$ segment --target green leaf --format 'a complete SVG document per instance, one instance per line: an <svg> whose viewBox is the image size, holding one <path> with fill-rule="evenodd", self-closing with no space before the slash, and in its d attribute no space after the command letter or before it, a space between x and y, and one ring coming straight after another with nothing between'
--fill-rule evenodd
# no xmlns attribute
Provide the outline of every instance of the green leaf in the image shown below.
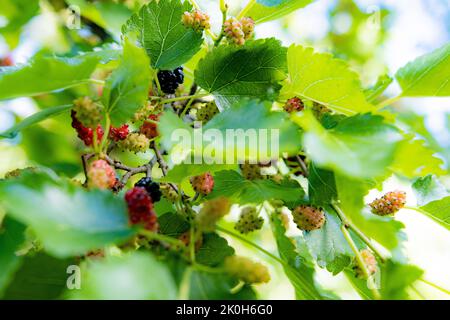
<svg viewBox="0 0 450 320"><path fill-rule="evenodd" d="M271 180L247 180L235 171L231 170L217 172L214 176L215 185L212 193L207 198L226 197L240 204L254 203L255 204L262 203L263 201L275 199L287 202L294 202L304 197L304 192L297 181L289 180L284 180L279 184Z"/></svg>
<svg viewBox="0 0 450 320"><path fill-rule="evenodd" d="M69 266L76 265L75 259L66 259L62 260L47 255L43 253L39 253L34 256L28 256L24 258L20 268L14 275L14 278L4 293L2 299L9 300L41 300L60 299L62 294L66 288L67 279L70 276L67 272Z"/></svg>
<svg viewBox="0 0 450 320"><path fill-rule="evenodd" d="M257 98L264 100L272 100L276 97L281 86L279 82L285 78L286 66L286 48L282 47L280 41L272 38L245 42L245 46L220 46L215 48L210 52L199 62L197 70L195 72L195 80L198 85L215 96L220 106L224 107L234 103L243 97Z"/></svg>
<svg viewBox="0 0 450 320"><path fill-rule="evenodd" d="M309 199L311 203L317 206L322 206L329 205L333 200L337 198L337 194L335 181L333 172L319 168L312 163L311 163L309 167L308 187L308 191Z"/></svg>
<svg viewBox="0 0 450 320"><path fill-rule="evenodd" d="M83 83L87 82L101 59L98 55L82 55L69 58L38 55L28 64L11 67L0 68L0 100L20 97L25 96L33 96L57 90L64 89Z"/></svg>
<svg viewBox="0 0 450 320"><path fill-rule="evenodd" d="M245 285L237 292L232 293L232 289L239 283L239 281L223 274L214 274L197 271L193 271L190 276L189 281L190 286L189 289L189 299L196 300L252 300L256 299L256 294L250 285Z"/></svg>
<svg viewBox="0 0 450 320"><path fill-rule="evenodd" d="M297 299L318 300L323 298L319 288L315 285L314 275L315 271L312 262L308 260L308 256L304 255L300 256L296 250L295 246L285 234L286 231L280 219L276 214L272 214L271 219L272 231L275 238L280 258L286 264L283 266L286 274L295 289Z"/></svg>
<svg viewBox="0 0 450 320"><path fill-rule="evenodd" d="M306 6L313 2L315 0L257 0L257 4L256 2L245 15L253 18L256 23L261 23L277 19Z"/></svg>
<svg viewBox="0 0 450 320"><path fill-rule="evenodd" d="M336 186L341 208L351 222L368 237L373 239L385 247L392 250L398 248L405 236L401 230L405 226L400 222L395 220L391 217L383 217L372 214L366 206L365 208L364 197L373 186L369 183L353 180L340 175L335 175Z"/></svg>
<svg viewBox="0 0 450 320"><path fill-rule="evenodd" d="M328 210L325 214L326 216L326 221L323 227L317 230L304 233L304 237L311 253L317 261L317 263L320 267L325 268L334 275L339 273L351 263L353 255L352 251L341 231L340 228L341 223L339 219L335 214L330 214Z"/></svg>
<svg viewBox="0 0 450 320"><path fill-rule="evenodd" d="M188 160L192 163L203 159L203 163L214 165L208 167L215 170L220 168L220 163L235 163L246 160L265 161L277 158L283 153L294 154L299 150L301 137L298 127L290 121L286 113L271 111L271 104L258 102L254 100L244 100L217 115L202 128L194 130L171 112L165 112L160 121L160 134L162 138L162 143L168 150L172 150L171 158L176 158L175 151L181 160ZM189 167L181 166L176 172L178 177L178 171ZM198 169L188 176L196 174ZM179 178L169 174L174 179ZM200 147L199 141L203 142ZM178 136L178 132L183 134Z"/></svg>
<svg viewBox="0 0 450 320"><path fill-rule="evenodd" d="M5 40L8 44L11 50L19 44L20 37L22 29L34 16L38 14L39 10L39 0L2 0L0 8L0 15L6 19L7 24L3 23L1 28L0 26L0 33Z"/></svg>
<svg viewBox="0 0 450 320"><path fill-rule="evenodd" d="M418 205L422 206L430 202L441 199L449 195L446 189L440 182L440 181L431 175L427 175L427 176L423 178L419 178L413 183L412 188L416 196Z"/></svg>
<svg viewBox="0 0 450 320"><path fill-rule="evenodd" d="M396 263L389 260L382 268L381 286L380 290L383 299L388 300L404 300L409 298L409 295L406 289L410 287L415 281L421 278L423 271L417 267L412 265L408 265Z"/></svg>
<svg viewBox="0 0 450 320"><path fill-rule="evenodd" d="M191 178L189 177L200 175L206 172L214 173L215 172L230 169L234 169L237 165L215 164L186 164L182 163L174 166L173 168L169 170L166 176L160 179L161 182L165 182L180 183L185 180Z"/></svg>
<svg viewBox="0 0 450 320"><path fill-rule="evenodd" d="M396 72L396 78L402 89L402 96L414 97L423 96L434 96L439 97L450 96L450 42L442 47L432 52L422 56L411 62Z"/></svg>
<svg viewBox="0 0 450 320"><path fill-rule="evenodd" d="M378 79L376 83L371 87L365 90L364 89L364 94L368 102L371 103L375 102L377 98L383 94L385 90L389 87L393 80L389 75L383 75L378 78Z"/></svg>
<svg viewBox="0 0 450 320"><path fill-rule="evenodd" d="M441 175L446 174L445 170L440 167L444 165L444 161L435 156L435 151L427 147L424 140L414 138L414 135L405 135L404 140L400 142L393 162L390 166L390 169L396 173L401 174L409 178L419 177L431 174Z"/></svg>
<svg viewBox="0 0 450 320"><path fill-rule="evenodd" d="M203 243L196 255L196 261L201 264L209 266L215 266L222 263L226 257L234 254L235 250L230 246L228 244L227 240L221 237L215 233L207 233L203 235Z"/></svg>
<svg viewBox="0 0 450 320"><path fill-rule="evenodd" d="M301 115L295 115L294 120L306 130L303 136L303 144L307 153L314 162L319 166L336 171L349 176L359 178L370 178L384 175L387 171L387 167L393 162L398 142L403 138L396 128L383 122L383 117L369 114L365 114L349 117L343 120L333 128L329 130L325 130L310 112L306 112Z"/></svg>
<svg viewBox="0 0 450 320"><path fill-rule="evenodd" d="M142 7L140 11L132 16L123 27L122 32L127 35L132 33L136 35L142 47L145 48L150 58L152 66L159 69L174 69L186 62L196 54L200 49L203 40L202 33L186 27L182 23L182 16L185 11L191 11L192 5L187 1L182 2L179 0L162 0L158 1L153 1Z"/></svg>
<svg viewBox="0 0 450 320"><path fill-rule="evenodd" d="M299 151L301 136L299 130L284 112L275 112L271 111L271 103L261 103L254 100L249 101L242 101L217 115L212 119L203 127L203 131L211 130L219 130L221 137L226 138L223 144L222 149L217 145L218 141L204 141L204 144L208 143L214 145L217 151L222 151L224 155L228 155L234 149L234 153L238 161L251 160L265 161L276 158L283 153L294 154ZM228 132L233 129L234 137L228 139ZM258 136L255 142L251 141L252 132ZM243 146L239 141L244 139ZM266 155L262 150L267 150ZM274 154L277 150L279 154ZM263 155L258 156L259 152ZM242 157L245 153L246 157Z"/></svg>
<svg viewBox="0 0 450 320"><path fill-rule="evenodd" d="M300 46L293 45L289 47L287 55L288 71L288 76L283 85L280 95L282 99L286 100L295 96L319 103L339 113L347 115L372 111L374 107L367 102L362 89L358 75L350 69L346 63L340 60L334 59L330 54L324 53L315 53L313 49Z"/></svg>
<svg viewBox="0 0 450 320"><path fill-rule="evenodd" d="M158 217L158 221L160 228L160 233L169 236L174 237L178 237L189 229L189 224L185 218L180 215L176 213L168 212Z"/></svg>
<svg viewBox="0 0 450 320"><path fill-rule="evenodd" d="M88 190L74 185L66 180L59 180L48 174L41 171L24 172L17 178L9 180L0 181L0 201L12 217L29 226L34 230L48 252L57 257L66 257L85 253L90 250L100 248L109 244L120 243L131 237L135 232L128 226L128 219L125 207L125 202L120 198L113 195L110 191Z"/></svg>
<svg viewBox="0 0 450 320"><path fill-rule="evenodd" d="M106 107L106 111L110 116L113 125L120 125L129 120L136 111L146 103L151 82L151 72L149 66L149 60L143 49L136 46L126 39L124 45L123 57L119 68L114 71L107 81L103 93L103 103Z"/></svg>
<svg viewBox="0 0 450 320"><path fill-rule="evenodd" d="M177 291L175 283L167 266L148 253L138 252L132 252L119 257L111 256L101 260L89 261L84 265L81 274L81 290L75 290L68 293L69 297L75 299L89 300L93 299L102 300L168 300L176 298Z"/></svg>
<svg viewBox="0 0 450 320"><path fill-rule="evenodd" d="M79 7L81 15L104 29L111 34L118 38L120 37L122 25L129 19L132 14L131 10L123 3L117 3L104 1L98 2L92 2L85 0L67 0L68 4Z"/></svg>
<svg viewBox="0 0 450 320"><path fill-rule="evenodd" d="M4 132L0 133L0 139L3 138L11 139L17 136L17 135L21 130L31 126L49 118L60 114L71 109L73 105L69 104L71 105L66 105L53 107L45 109L34 114L26 118L25 119Z"/></svg>
<svg viewBox="0 0 450 320"><path fill-rule="evenodd" d="M19 268L22 258L16 254L25 241L24 230L25 232L25 226L7 216L3 221L0 230L0 270L3 270L0 274L0 298L4 289L10 282L15 271Z"/></svg>
<svg viewBox="0 0 450 320"><path fill-rule="evenodd" d="M448 230L450 230L450 195L440 200L433 201L419 208L422 213L423 213Z"/></svg>

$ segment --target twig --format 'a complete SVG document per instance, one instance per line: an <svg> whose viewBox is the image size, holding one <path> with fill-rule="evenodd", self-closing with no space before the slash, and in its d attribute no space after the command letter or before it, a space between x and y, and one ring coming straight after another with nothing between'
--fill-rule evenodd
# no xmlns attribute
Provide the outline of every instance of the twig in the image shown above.
<svg viewBox="0 0 450 320"><path fill-rule="evenodd" d="M347 242L356 256L356 260L364 275L369 283L370 289L373 295L376 300L380 300L381 296L378 289L376 289L372 275L370 273L367 268L366 264L350 234L347 228L343 223L341 226L341 230Z"/></svg>
<svg viewBox="0 0 450 320"><path fill-rule="evenodd" d="M83 185L83 186L87 186L88 182L87 165L88 160L92 158L92 157L96 155L93 153L89 153L91 154L84 154L81 156L83 168L84 173L85 177L85 181Z"/></svg>
<svg viewBox="0 0 450 320"><path fill-rule="evenodd" d="M343 226L347 229L351 229L359 238L365 242L368 247L376 254L383 263L387 260L386 259L382 253L375 247L370 239L355 226L351 223L345 215L341 208L335 203L332 203L331 205L338 215L341 221Z"/></svg>
<svg viewBox="0 0 450 320"><path fill-rule="evenodd" d="M296 155L296 158L299 164L303 174L306 177L310 176L309 175L308 169L305 163L302 158L298 155Z"/></svg>
<svg viewBox="0 0 450 320"><path fill-rule="evenodd" d="M164 160L160 151L153 142L152 149L153 149L155 153L156 159L162 171L164 176L168 175L167 174L167 171L168 167Z"/></svg>

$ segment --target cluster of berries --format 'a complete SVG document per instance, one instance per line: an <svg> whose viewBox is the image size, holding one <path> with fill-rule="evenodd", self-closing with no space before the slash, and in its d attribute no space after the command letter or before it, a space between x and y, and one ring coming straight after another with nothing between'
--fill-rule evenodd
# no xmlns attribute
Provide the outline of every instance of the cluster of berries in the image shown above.
<svg viewBox="0 0 450 320"><path fill-rule="evenodd" d="M311 206L304 205L300 205L295 208L292 212L293 219L295 223L300 230L309 231L320 229L324 224L326 219L323 211L319 208Z"/></svg>
<svg viewBox="0 0 450 320"><path fill-rule="evenodd" d="M201 32L206 29L210 29L210 19L208 15L204 13L199 10L195 10L191 12L185 11L182 17L182 22L185 26L193 28L196 31Z"/></svg>
<svg viewBox="0 0 450 320"><path fill-rule="evenodd" d="M393 191L387 193L380 198L376 199L369 204L372 209L373 213L381 216L390 215L394 214L405 206L406 202L406 193L402 191Z"/></svg>
<svg viewBox="0 0 450 320"><path fill-rule="evenodd" d="M304 105L303 101L299 98L298 97L294 97L292 98L287 100L287 101L284 106L284 110L289 113L298 112L303 110L304 109Z"/></svg>
<svg viewBox="0 0 450 320"><path fill-rule="evenodd" d="M372 252L367 249L360 250L360 254L362 258L366 268L369 274L369 276L375 274L377 270L377 262L375 257L372 253ZM357 277L362 279L366 278L366 276L364 272L355 260L353 263L353 269Z"/></svg>
<svg viewBox="0 0 450 320"><path fill-rule="evenodd" d="M86 146L92 146L94 135L94 130L91 128L96 128L97 139L99 140L103 139L104 131L100 123L102 117L101 108L93 101L88 97L83 97L74 101L74 106L71 112L72 126L77 132L78 137L84 142ZM125 124L117 128L111 127L109 134L109 138L117 142L126 139L129 133L128 125Z"/></svg>
<svg viewBox="0 0 450 320"><path fill-rule="evenodd" d="M211 200L204 203L202 208L196 217L198 225L200 229L206 232L214 232L215 228L217 222L228 213L231 207L231 204L227 198L222 197Z"/></svg>
<svg viewBox="0 0 450 320"><path fill-rule="evenodd" d="M214 180L212 175L208 172L205 173L197 176L191 177L190 182L194 190L198 193L204 195L208 195L212 190L214 186Z"/></svg>
<svg viewBox="0 0 450 320"><path fill-rule="evenodd" d="M270 281L270 274L267 267L260 263L251 260L245 257L239 256L230 256L225 259L224 267L227 273L241 280L246 283L252 284L261 283L266 283Z"/></svg>
<svg viewBox="0 0 450 320"><path fill-rule="evenodd" d="M88 185L89 187L93 188L106 189L110 189L114 187L117 181L115 171L113 167L108 164L105 160L99 159L101 160L96 160L91 163L87 171Z"/></svg>
<svg viewBox="0 0 450 320"><path fill-rule="evenodd" d="M129 217L131 224L142 224L145 229L152 231L157 231L159 227L156 214L154 211L152 198L148 193L144 187L135 187L129 190L125 195L125 201L127 202L128 208Z"/></svg>
<svg viewBox="0 0 450 320"><path fill-rule="evenodd" d="M250 39L253 37L254 29L255 24L252 18L248 17L244 17L239 20L235 18L231 18L225 21L223 27L223 31L229 43L233 43L239 45L245 44L245 41Z"/></svg>
<svg viewBox="0 0 450 320"><path fill-rule="evenodd" d="M253 206L249 206L241 209L240 217L238 221L235 226L235 229L242 234L246 234L262 228L264 221L264 219L258 215L257 208Z"/></svg>
<svg viewBox="0 0 450 320"><path fill-rule="evenodd" d="M157 73L157 77L162 91L166 94L174 94L179 85L183 83L184 79L183 67L179 67L172 71L170 70L161 70Z"/></svg>

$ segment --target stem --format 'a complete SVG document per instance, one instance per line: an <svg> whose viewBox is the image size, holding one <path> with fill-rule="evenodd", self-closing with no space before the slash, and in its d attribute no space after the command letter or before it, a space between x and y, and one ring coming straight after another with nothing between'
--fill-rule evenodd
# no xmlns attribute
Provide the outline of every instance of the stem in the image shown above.
<svg viewBox="0 0 450 320"><path fill-rule="evenodd" d="M185 248L185 244L180 240L164 235L150 231L146 230L140 230L139 233L140 234L151 240L156 240L160 242L164 242L171 245L183 248Z"/></svg>
<svg viewBox="0 0 450 320"><path fill-rule="evenodd" d="M161 94L162 92L160 83L157 75L157 71L155 71L155 75L154 77L156 85L158 90L158 94ZM161 98L159 97L154 97L157 98ZM150 98L152 98L151 96Z"/></svg>
<svg viewBox="0 0 450 320"><path fill-rule="evenodd" d="M245 16L250 9L255 5L256 1L257 0L250 0L247 4L241 11L238 15L237 18L238 19L240 19Z"/></svg>
<svg viewBox="0 0 450 320"><path fill-rule="evenodd" d="M189 244L190 256L191 262L195 264L196 257L195 254L195 249L196 237L194 225L195 224L191 223L190 228L190 239Z"/></svg>
<svg viewBox="0 0 450 320"><path fill-rule="evenodd" d="M432 282L422 278L420 278L419 281L421 281L426 284L427 284L432 287L448 295L450 295L450 291Z"/></svg>
<svg viewBox="0 0 450 320"><path fill-rule="evenodd" d="M101 141L100 146L100 151L103 152L103 151L106 147L106 143L108 139L111 126L111 122L110 115L108 113L106 114L105 129L104 134ZM105 151L106 153L106 150Z"/></svg>
<svg viewBox="0 0 450 320"><path fill-rule="evenodd" d="M105 81L97 79L89 79L88 81L91 83L100 85L104 85L105 83Z"/></svg>
<svg viewBox="0 0 450 320"><path fill-rule="evenodd" d="M174 98L166 99L160 101L161 104L171 103L172 102L185 100L192 99L200 98L210 95L208 94L200 94L196 95L191 95L178 97ZM154 97L149 97L152 98L156 98Z"/></svg>
<svg viewBox="0 0 450 320"><path fill-rule="evenodd" d="M214 268L204 265L193 262L192 267L195 270L202 271L210 273L225 273L225 270L221 268Z"/></svg>
<svg viewBox="0 0 450 320"><path fill-rule="evenodd" d="M192 97L185 106L183 110L180 115L180 117L182 120L184 116L189 108L192 104L195 99L196 98Z"/></svg>
<svg viewBox="0 0 450 320"><path fill-rule="evenodd" d="M220 0L220 9L222 13L222 25L220 33L214 43L214 46L218 46L220 43L223 37L224 37L223 26L225 23L227 19L227 14L228 6L225 2L224 0Z"/></svg>
<svg viewBox="0 0 450 320"><path fill-rule="evenodd" d="M296 158L305 177L307 178L309 175L308 169L305 163L298 154L297 156L296 154Z"/></svg>
<svg viewBox="0 0 450 320"><path fill-rule="evenodd" d="M351 223L345 215L341 208L337 205L337 204L333 203L331 205L338 215L343 225L347 228L352 230L359 238L365 242L368 247L376 254L383 263L387 260L386 259L382 253L375 247L370 239L355 226Z"/></svg>
<svg viewBox="0 0 450 320"><path fill-rule="evenodd" d="M379 292L375 287L374 283L373 278L370 274L362 257L347 228L343 223L341 226L341 230L346 240L350 246L356 257L358 264L362 270L369 283L369 288L372 292L373 295L376 300L380 300L381 296Z"/></svg>
<svg viewBox="0 0 450 320"><path fill-rule="evenodd" d="M290 266L284 261L274 255L260 246L253 242L240 235L223 228L217 225L216 229L233 237L252 246L265 254L278 262L284 266L290 268Z"/></svg>
<svg viewBox="0 0 450 320"><path fill-rule="evenodd" d="M413 285L411 285L412 290L423 300L426 300L425 296Z"/></svg>
<svg viewBox="0 0 450 320"><path fill-rule="evenodd" d="M92 154L84 154L81 156L83 168L84 176L85 174L85 181L83 185L86 186L87 186L88 182L87 165L87 161L95 155L95 154L90 153Z"/></svg>
<svg viewBox="0 0 450 320"><path fill-rule="evenodd" d="M381 109L385 107L393 104L402 98L401 96L397 96L395 97L381 101L380 103L375 106L375 107L377 110Z"/></svg>

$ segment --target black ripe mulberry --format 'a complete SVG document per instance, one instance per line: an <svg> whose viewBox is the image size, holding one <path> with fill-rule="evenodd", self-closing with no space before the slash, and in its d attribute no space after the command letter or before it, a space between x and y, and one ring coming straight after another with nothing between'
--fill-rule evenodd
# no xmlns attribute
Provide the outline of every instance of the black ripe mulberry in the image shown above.
<svg viewBox="0 0 450 320"><path fill-rule="evenodd" d="M153 180L149 177L144 177L139 180L135 185L135 187L140 187L145 188L145 189L150 196L153 202L157 202L160 201L162 193L160 189L160 185L158 183L151 181Z"/></svg>
<svg viewBox="0 0 450 320"><path fill-rule="evenodd" d="M179 67L172 71L170 70L160 70L157 75L159 83L160 83L161 89L165 94L174 94L179 85L183 83L184 79L183 67Z"/></svg>

